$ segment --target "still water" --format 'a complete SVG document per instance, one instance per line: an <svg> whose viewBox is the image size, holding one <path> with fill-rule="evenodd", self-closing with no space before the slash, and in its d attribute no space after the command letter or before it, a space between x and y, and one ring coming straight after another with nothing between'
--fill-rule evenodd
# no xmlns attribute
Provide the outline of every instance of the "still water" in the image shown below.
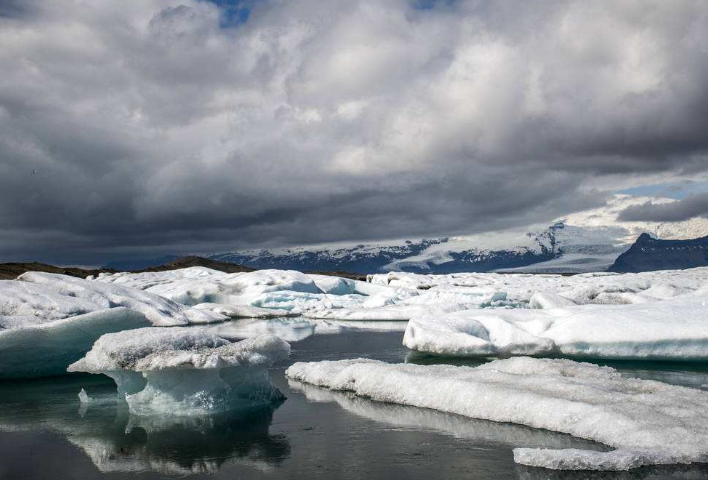
<svg viewBox="0 0 708 480"><path fill-rule="evenodd" d="M629 480L690 479L708 478L708 466L672 467L611 474L586 472L562 473L514 465L511 450L517 446L546 446L550 448L605 448L599 445L560 434L511 425L473 420L428 410L384 404L288 381L283 372L293 362L365 357L392 362L445 362L411 354L401 345L403 322L355 327L350 324L331 322L320 323L298 320L243 321L212 327L233 338L246 333L278 333L290 341L293 348L290 360L271 369L274 384L288 397L281 405L237 414L203 418L150 418L131 416L124 405L116 401L115 385L109 378L93 375L78 375L34 381L0 383L0 479L150 479L154 478L253 479L477 479L570 480L593 479ZM627 374L700 388L708 386L708 368L699 365L620 363L611 365ZM81 405L76 394L84 387L95 400L87 406Z"/></svg>

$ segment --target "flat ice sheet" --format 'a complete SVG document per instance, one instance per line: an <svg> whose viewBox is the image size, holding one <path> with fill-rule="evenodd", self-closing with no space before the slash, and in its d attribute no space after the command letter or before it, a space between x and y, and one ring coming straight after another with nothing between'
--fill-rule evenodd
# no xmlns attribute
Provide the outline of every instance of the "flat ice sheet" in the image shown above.
<svg viewBox="0 0 708 480"><path fill-rule="evenodd" d="M566 356L580 358L653 360L708 360L708 301L697 297L687 297L682 299L630 305L587 305L547 309L487 310L460 311L446 315L429 315L413 318L408 324L403 342L409 349L434 355L453 356L507 356L522 355L545 356Z"/></svg>
<svg viewBox="0 0 708 480"><path fill-rule="evenodd" d="M406 364L391 364L365 359L293 364L286 372L287 378L334 390L347 391L377 401L427 408L474 418L529 426L568 434L607 445L615 449L608 452L572 449L517 448L513 451L516 463L560 470L627 470L645 465L704 462L708 459L708 419L704 414L708 399L708 392L653 381L623 378L614 369L566 360L538 359L525 357L496 361L473 368L444 365L425 366Z"/></svg>

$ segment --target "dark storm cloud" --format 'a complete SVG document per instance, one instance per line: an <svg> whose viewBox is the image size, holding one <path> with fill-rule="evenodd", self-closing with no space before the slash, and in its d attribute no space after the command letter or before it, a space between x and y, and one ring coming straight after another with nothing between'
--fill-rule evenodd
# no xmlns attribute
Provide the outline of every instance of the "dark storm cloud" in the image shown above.
<svg viewBox="0 0 708 480"><path fill-rule="evenodd" d="M677 222L687 220L698 217L708 217L708 193L699 193L690 195L678 201L669 203L655 203L649 202L639 205L629 207L619 214L619 220L624 221L672 222Z"/></svg>
<svg viewBox="0 0 708 480"><path fill-rule="evenodd" d="M128 2L62 0L50 2L0 2L0 260L21 259L89 263L139 254L201 252L302 243L478 233L548 221L576 210L599 205L624 178L637 183L644 176L704 175L708 169L708 106L707 3L700 1L620 1L538 0L526 2L369 0L208 2L181 0Z"/></svg>
<svg viewBox="0 0 708 480"><path fill-rule="evenodd" d="M20 18L29 15L33 11L32 0L0 0L0 17L11 18Z"/></svg>

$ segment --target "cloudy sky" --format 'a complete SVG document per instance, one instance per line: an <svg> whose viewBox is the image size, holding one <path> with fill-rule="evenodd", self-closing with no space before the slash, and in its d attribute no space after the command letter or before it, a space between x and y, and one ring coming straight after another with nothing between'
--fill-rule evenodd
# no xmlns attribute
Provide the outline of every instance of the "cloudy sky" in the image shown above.
<svg viewBox="0 0 708 480"><path fill-rule="evenodd" d="M708 194L691 192L690 185L705 185L708 163L708 2L701 0L530 0L519 2L493 0L139 0L0 0L0 261L27 260L90 264L107 260L170 253L225 251L239 248L477 233L547 221L569 212L602 205L611 193L631 189L687 191L674 206L644 205L622 213L625 220L677 220L708 213Z"/></svg>

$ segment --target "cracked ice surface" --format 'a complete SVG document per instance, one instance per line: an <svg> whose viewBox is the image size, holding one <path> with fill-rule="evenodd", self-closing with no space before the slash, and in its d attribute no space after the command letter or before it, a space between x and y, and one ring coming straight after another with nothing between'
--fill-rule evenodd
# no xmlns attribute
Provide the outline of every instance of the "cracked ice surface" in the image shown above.
<svg viewBox="0 0 708 480"><path fill-rule="evenodd" d="M708 419L704 414L708 393L699 390L669 385L654 381L622 378L615 369L565 360L537 359L524 357L496 361L473 368L442 365L426 366L407 364L390 364L366 359L297 363L288 368L286 375L291 379L334 390L348 391L371 400L427 408L474 418L522 425L564 433L614 447L608 452L573 449L518 448L513 451L516 463L559 470L626 470L646 465L703 462L708 461Z"/></svg>
<svg viewBox="0 0 708 480"><path fill-rule="evenodd" d="M287 358L291 349L286 342L275 336L265 335L233 343L200 329L188 328L173 328L167 329L147 328L134 331L120 332L102 336L84 358L71 365L68 370L74 372L103 373L115 380L120 395L124 396L132 413L140 415L164 414L177 415L191 415L210 414L268 403L282 398L282 394L271 385L267 369L275 362Z"/></svg>

